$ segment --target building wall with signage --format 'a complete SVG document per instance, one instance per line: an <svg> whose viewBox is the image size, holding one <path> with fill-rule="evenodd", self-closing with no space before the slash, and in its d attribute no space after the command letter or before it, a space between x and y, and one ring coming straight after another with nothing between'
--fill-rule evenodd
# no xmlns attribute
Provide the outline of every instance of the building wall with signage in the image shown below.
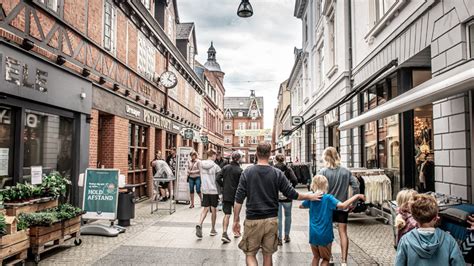
<svg viewBox="0 0 474 266"><path fill-rule="evenodd" d="M87 120L92 125L90 145L84 145L92 150L91 154L86 154L85 165L96 166L103 163L120 168L123 173L127 173L128 164L127 152L121 149L124 144L127 148L131 142L136 151L145 152L140 145L154 146L158 143L158 147L148 150L148 154L143 161L150 161L155 150L162 150L169 153L170 145L181 145L182 141L178 131L184 126L199 130L200 116L195 101L205 88L189 64L189 60L179 52L176 46L176 28L179 22L174 1L166 5L156 1L137 1L121 2L105 0L103 1L57 1L57 5L48 5L40 1L3 1L0 7L0 41L7 41L9 45L18 49L28 51L32 58L55 65L66 73L70 73L94 84L94 89L76 89L72 80L66 80L69 76L65 74L47 76L38 69L29 68L35 74L29 74L28 82L18 81L24 89L32 86L33 90L21 90L22 97L30 97L29 94L40 92L36 99L46 105L54 105L58 102L66 102L69 110L87 114ZM166 70L174 72L178 80L177 86L167 91L159 82L158 77ZM129 141L129 127L131 123L151 141ZM112 157L112 162L100 159L96 146L108 148ZM100 134L117 137L111 145L100 145ZM109 97L96 99L91 109L92 98L98 91L109 93ZM63 92L56 96L54 87L56 83L62 86ZM129 108L127 113L125 103L140 111L140 115ZM150 164L135 161L134 165L145 166ZM10 65L17 65L16 61L8 60ZM68 86L75 88L73 92L69 93ZM111 99L110 95L117 97L120 101ZM117 107L110 106L118 102L122 102ZM101 131L105 128L110 132L105 134ZM133 182L142 182L142 176ZM146 189L151 193L151 185ZM89 106L84 106L84 102L88 102ZM151 173L148 168L148 178ZM55 95L51 97L43 95Z"/></svg>

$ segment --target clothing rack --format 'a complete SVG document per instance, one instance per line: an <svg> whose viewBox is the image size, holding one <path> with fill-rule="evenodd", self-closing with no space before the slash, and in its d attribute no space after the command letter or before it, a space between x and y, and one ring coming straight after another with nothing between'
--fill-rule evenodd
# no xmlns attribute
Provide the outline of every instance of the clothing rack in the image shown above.
<svg viewBox="0 0 474 266"><path fill-rule="evenodd" d="M389 200L384 200L379 204L374 204L372 203L368 204L367 209L364 216L357 215L357 214L353 214L349 219L350 221L359 220L383 220L386 225L391 220L384 215L387 215L383 208L384 203L389 203ZM352 168L354 169L349 169L354 176L358 177L374 175L385 175L385 171L382 169L376 169L356 168ZM382 188L382 198L385 199L385 194ZM371 215L375 212L375 216ZM355 215L358 217L353 216Z"/></svg>

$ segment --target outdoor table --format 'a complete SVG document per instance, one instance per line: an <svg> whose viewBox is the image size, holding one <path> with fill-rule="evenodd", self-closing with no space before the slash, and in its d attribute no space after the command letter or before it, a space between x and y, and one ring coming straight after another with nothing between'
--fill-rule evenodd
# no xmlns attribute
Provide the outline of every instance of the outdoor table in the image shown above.
<svg viewBox="0 0 474 266"><path fill-rule="evenodd" d="M158 197L153 197L151 201L151 214L160 210L168 210L171 216L176 210L176 206L174 200L170 198L169 201L169 207L164 208L166 207L160 208L159 205L160 201ZM156 190L159 194L159 187L155 187L161 182L172 182L176 180L177 179L173 177L171 178L153 178L153 182L154 190Z"/></svg>

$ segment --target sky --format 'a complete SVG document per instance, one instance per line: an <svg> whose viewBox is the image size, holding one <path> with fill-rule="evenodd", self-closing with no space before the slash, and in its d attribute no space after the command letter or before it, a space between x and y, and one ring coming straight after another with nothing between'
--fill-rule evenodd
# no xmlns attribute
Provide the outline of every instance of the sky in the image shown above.
<svg viewBox="0 0 474 266"><path fill-rule="evenodd" d="M293 16L295 0L250 0L255 14L249 18L239 18L236 13L240 0L178 0L178 10L180 22L194 22L196 26L196 33L198 54L197 58L203 65L207 59L207 51L212 40L217 52L216 56L217 60L225 74L224 83L226 91L226 96L249 96L251 88L256 91L256 96L264 96L264 120L265 128L273 128L274 110L277 104L277 96L280 83L288 79L294 63L294 47L301 48L301 21Z"/></svg>

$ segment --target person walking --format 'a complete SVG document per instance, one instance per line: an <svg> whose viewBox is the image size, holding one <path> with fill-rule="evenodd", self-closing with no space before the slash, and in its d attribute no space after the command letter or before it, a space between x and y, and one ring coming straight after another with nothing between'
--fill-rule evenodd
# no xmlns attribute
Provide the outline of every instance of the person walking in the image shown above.
<svg viewBox="0 0 474 266"><path fill-rule="evenodd" d="M214 162L222 169L227 163L226 162L222 157L222 156L221 152L217 152L216 158ZM219 199L218 206L218 211L222 211L223 206L222 191L223 190L222 186L218 184L217 188L218 190Z"/></svg>
<svg viewBox="0 0 474 266"><path fill-rule="evenodd" d="M320 174L324 176L328 179L329 186L328 193L334 196L338 201L345 202L348 198L348 189L351 185L354 194L359 194L359 184L356 178L352 176L351 172L346 168L342 167L340 164L340 157L335 147L328 147L323 152L323 159L325 167L320 170ZM333 222L338 224L338 230L342 254L342 266L346 266L347 262L348 250L349 244L347 232L348 210L333 210Z"/></svg>
<svg viewBox="0 0 474 266"><path fill-rule="evenodd" d="M291 218L292 206L292 199L286 198L281 192L279 195L278 220L278 245L282 245L282 238L283 216L283 212L285 217L284 227L285 239L284 238L285 243L290 242L290 233L292 217ZM297 187L298 181L296 176L292 169L287 166L285 162L285 155L279 154L275 156L276 163L274 167L282 171L287 179L289 180L293 187Z"/></svg>
<svg viewBox="0 0 474 266"><path fill-rule="evenodd" d="M244 200L246 199L246 218L244 222L244 230L242 239L239 244L239 248L245 253L247 265L258 265L256 255L261 247L263 255L263 265L272 265L272 255L277 251L278 243L278 207L279 191L288 198L296 200L319 200L323 194L300 194L294 189L288 180L280 170L270 166L268 161L271 153L271 143L263 142L258 144L256 153L259 164L247 167L242 173L236 193L234 207L234 218L233 231L240 233L241 228L240 221L240 214Z"/></svg>
<svg viewBox="0 0 474 266"><path fill-rule="evenodd" d="M207 151L208 159L201 161L200 169L202 185L201 190L202 188L203 197L201 206L203 207L200 217L199 223L196 227L196 235L200 240L202 237L202 226L205 219L210 209L211 212L211 220L212 226L210 234L212 236L218 235L215 229L217 214L218 197L218 193L216 183L216 174L222 169L214 162L216 158L216 154L215 150L211 149Z"/></svg>
<svg viewBox="0 0 474 266"><path fill-rule="evenodd" d="M162 178L164 179L169 178L174 176L173 172L169 166L162 158L161 152L157 152L155 156L155 160L152 162L152 166L156 169L155 170L154 178ZM170 182L164 182L154 181L154 188L159 188L159 192L161 196L158 200L164 201L165 201L171 196L171 192L169 190L169 186ZM158 191L155 191L157 194L155 194L155 200L157 200L157 199Z"/></svg>
<svg viewBox="0 0 474 266"><path fill-rule="evenodd" d="M202 202L201 187L201 180L200 173L201 163L199 159L198 160L198 155L196 151L192 151L190 154L191 159L188 162L187 171L188 169L188 181L190 193L190 199L191 203L189 208L194 208L194 192L195 190L199 197L201 202Z"/></svg>
<svg viewBox="0 0 474 266"><path fill-rule="evenodd" d="M231 155L232 160L231 163L223 167L221 171L217 175L217 182L223 189L223 211L224 213L223 224L222 243L230 243L231 241L227 233L230 218L234 204L236 191L239 184L240 177L242 172L242 168L240 166L240 162L241 156L239 152L235 151ZM241 235L235 232L234 233L234 237L238 237Z"/></svg>

